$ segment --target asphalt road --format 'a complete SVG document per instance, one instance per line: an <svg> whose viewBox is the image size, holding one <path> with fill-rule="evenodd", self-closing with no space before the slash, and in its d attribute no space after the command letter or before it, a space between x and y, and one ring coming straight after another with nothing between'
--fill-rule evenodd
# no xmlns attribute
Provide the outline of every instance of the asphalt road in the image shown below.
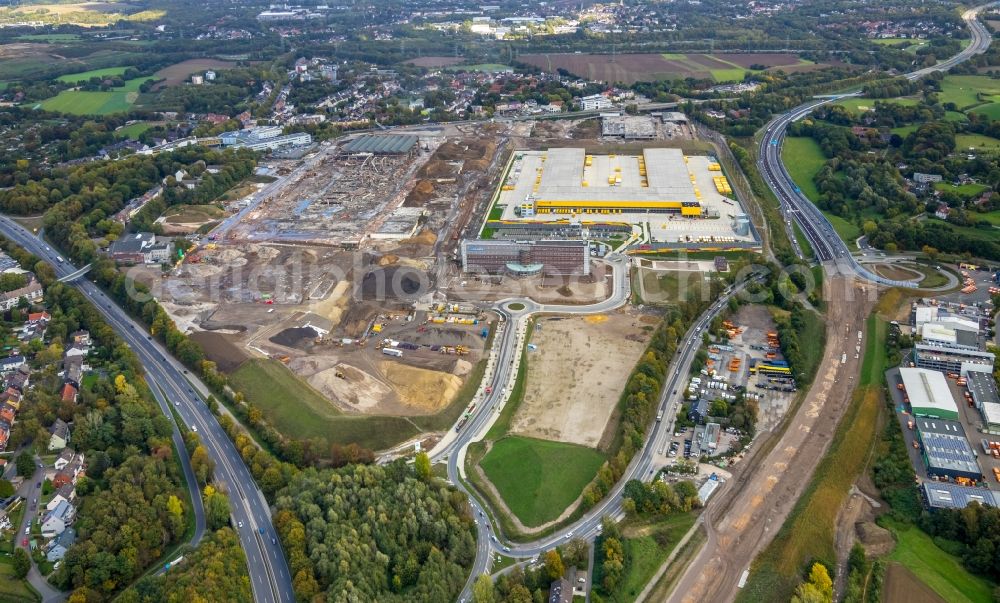
<svg viewBox="0 0 1000 603"><path fill-rule="evenodd" d="M762 175L779 200L786 229L793 241L791 226L792 219L798 224L809 241L819 261L845 274L854 274L860 278L884 285L912 288L916 286L913 282L892 280L878 276L860 264L823 214L801 191L794 183L781 159L781 151L788 125L806 116L819 106L845 98L861 96L860 91L815 99L774 118L767 126L761 139L758 160L758 166ZM959 53L933 66L915 71L905 75L908 80L915 80L936 71L944 71L978 54L985 52L992 40L988 31L976 18L979 13L996 2L967 10L962 17L970 29L973 41ZM802 255L796 244L797 254Z"/></svg>
<svg viewBox="0 0 1000 603"><path fill-rule="evenodd" d="M137 355L146 371L146 379L163 411L173 420L168 404L172 404L188 428L197 432L215 464L215 479L225 485L230 498L232 518L247 558L247 564L255 601L262 603L293 603L294 597L289 570L272 524L268 505L235 447L204 402L205 386L185 369L156 341L120 307L93 283L83 278L71 282L103 315L105 319ZM9 218L0 217L0 233L52 265L60 278L78 271L43 242ZM200 509L200 495L196 497L196 509ZM205 525L202 511L200 525ZM189 478L193 484L193 473Z"/></svg>
<svg viewBox="0 0 1000 603"><path fill-rule="evenodd" d="M477 407L476 412L454 440L433 456L435 461L447 459L449 480L468 494L478 523L477 558L459 601L468 601L471 595L471 585L476 577L488 571L494 553L519 558L531 558L575 538L591 539L599 533L603 516L622 517L621 495L625 485L631 479L650 480L655 472L654 458L673 433L677 409L681 403L681 389L700 344L700 338L712 319L726 307L730 298L743 290L745 283L729 288L695 322L678 346L678 353L668 370L668 378L661 393L656 412L664 418L652 424L643 449L634 458L613 490L579 520L543 538L528 543L514 543L499 531L491 517L492 510L483 507L462 481L460 468L467 445L481 438L492 418L506 402L506 386L521 357L516 335L523 333L529 316L536 313L590 314L608 311L623 305L630 295L628 259L617 255L608 259L613 267L613 293L609 298L596 304L581 306L566 306L538 303L524 299L498 301L497 308L504 318L498 337L498 353L493 378L489 384L493 390ZM511 304L522 304L523 308L516 310L511 309Z"/></svg>

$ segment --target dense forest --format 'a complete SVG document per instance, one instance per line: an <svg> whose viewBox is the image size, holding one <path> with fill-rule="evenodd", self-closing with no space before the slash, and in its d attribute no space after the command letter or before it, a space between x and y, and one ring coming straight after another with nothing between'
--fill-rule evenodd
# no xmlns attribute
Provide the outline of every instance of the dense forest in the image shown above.
<svg viewBox="0 0 1000 603"><path fill-rule="evenodd" d="M172 568L167 574L160 576L144 576L118 598L119 603L187 603L225 601L235 603L250 603L253 599L243 551L236 533L227 526L211 534L192 552L185 555L182 563Z"/></svg>
<svg viewBox="0 0 1000 603"><path fill-rule="evenodd" d="M277 497L274 520L288 557L296 595L301 600L311 600L318 595L329 601L437 602L454 600L464 584L476 550L471 512L464 494L433 478L419 478L412 467L399 460L387 466L353 465L334 470L309 469L299 473Z"/></svg>

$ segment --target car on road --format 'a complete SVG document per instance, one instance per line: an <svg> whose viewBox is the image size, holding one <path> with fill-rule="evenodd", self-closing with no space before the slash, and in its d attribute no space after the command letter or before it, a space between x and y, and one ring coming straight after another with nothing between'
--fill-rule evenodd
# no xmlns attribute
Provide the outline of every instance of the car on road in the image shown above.
<svg viewBox="0 0 1000 603"><path fill-rule="evenodd" d="M198 430L196 425L192 425L191 428L193 432L197 433Z"/></svg>
<svg viewBox="0 0 1000 603"><path fill-rule="evenodd" d="M30 522L25 528L25 535L30 535Z"/></svg>
<svg viewBox="0 0 1000 603"><path fill-rule="evenodd" d="M41 488L41 482L37 482L39 483L36 483L36 488Z"/></svg>
<svg viewBox="0 0 1000 603"><path fill-rule="evenodd" d="M22 540L22 546L27 547L28 545L28 539L26 538Z"/></svg>
<svg viewBox="0 0 1000 603"><path fill-rule="evenodd" d="M244 522L240 521L238 523L238 528L243 528L243 523Z"/></svg>
<svg viewBox="0 0 1000 603"><path fill-rule="evenodd" d="M506 552L510 552L511 550L512 549L508 546L504 546L503 549Z"/></svg>
<svg viewBox="0 0 1000 603"><path fill-rule="evenodd" d="M277 541L275 537L273 536L272 535L271 540L272 545L277 545Z"/></svg>
<svg viewBox="0 0 1000 603"><path fill-rule="evenodd" d="M265 531L264 527L259 527L258 531L262 536L265 532Z"/></svg>

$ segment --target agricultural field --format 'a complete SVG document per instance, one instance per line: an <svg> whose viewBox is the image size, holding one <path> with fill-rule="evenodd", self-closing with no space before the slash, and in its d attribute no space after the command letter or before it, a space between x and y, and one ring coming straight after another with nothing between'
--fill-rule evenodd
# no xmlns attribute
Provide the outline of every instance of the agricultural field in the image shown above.
<svg viewBox="0 0 1000 603"><path fill-rule="evenodd" d="M988 136L977 134L959 134L955 136L956 144L956 150L960 152L968 150L985 151L995 151L1000 149L1000 140Z"/></svg>
<svg viewBox="0 0 1000 603"><path fill-rule="evenodd" d="M45 110L80 115L104 115L129 111L138 98L140 85L149 78L142 77L126 81L123 86L106 91L96 91L64 90L57 95L41 102L39 107Z"/></svg>
<svg viewBox="0 0 1000 603"><path fill-rule="evenodd" d="M630 373L646 347L648 335L638 317L621 314L609 314L580 317L538 319L531 340L538 348L527 353L527 381L524 396L511 425L511 432L520 435L593 447L599 447Z"/></svg>
<svg viewBox="0 0 1000 603"><path fill-rule="evenodd" d="M411 59L404 61L404 64L414 65L420 67L431 68L452 67L450 66L460 65L463 61L463 57L441 56L425 56Z"/></svg>
<svg viewBox="0 0 1000 603"><path fill-rule="evenodd" d="M796 70L811 69L822 66L801 59L793 54L748 53L744 54L688 54L669 53L663 54L526 54L519 56L519 61L532 65L548 72L564 69L578 76L601 81L631 84L635 82L691 78L724 81L741 80L750 69L751 65L763 65L770 69Z"/></svg>
<svg viewBox="0 0 1000 603"><path fill-rule="evenodd" d="M322 438L330 442L350 443L355 442L372 449L382 449L396 444L417 433L416 426L402 418L383 416L362 416L346 415L338 410L335 405L314 389L298 378L282 364L273 360L252 359L246 362L230 376L232 383L247 396L247 401L261 410L266 420L282 433L293 434L299 439Z"/></svg>
<svg viewBox="0 0 1000 603"><path fill-rule="evenodd" d="M982 578L972 574L963 567L959 559L949 554L936 545L933 538L916 527L895 523L890 521L886 521L886 527L890 528L896 537L897 545L888 558L903 565L945 600L951 603L988 603L994 600L991 593L996 586Z"/></svg>
<svg viewBox="0 0 1000 603"><path fill-rule="evenodd" d="M449 66L444 70L449 71L460 71L473 72L477 71L481 72L494 73L509 71L513 68L508 65L496 63L483 63L481 64L461 64Z"/></svg>
<svg viewBox="0 0 1000 603"><path fill-rule="evenodd" d="M203 72L207 70L217 70L230 69L236 66L235 62L208 58L200 58L187 60L161 69L154 74L153 79L160 80L165 80L158 86L171 86L180 84L187 80L190 75Z"/></svg>
<svg viewBox="0 0 1000 603"><path fill-rule="evenodd" d="M954 103L960 111L976 110L976 112L987 112L1000 111L1000 81L985 76L967 75L948 75L941 81L941 91L939 98L941 103Z"/></svg>
<svg viewBox="0 0 1000 603"><path fill-rule="evenodd" d="M605 460L605 456L596 450L581 446L518 436L507 436L495 442L480 462L481 467L513 514L526 526L538 526L558 518L580 495L585 487L594 477Z"/></svg>
<svg viewBox="0 0 1000 603"><path fill-rule="evenodd" d="M0 10L0 24L27 21L39 21L43 23L55 25L75 25L83 27L103 27L123 20L130 21L149 21L164 17L166 13L161 10L147 10L141 11L135 6L122 3L97 1L60 4L26 4L12 8Z"/></svg>
<svg viewBox="0 0 1000 603"><path fill-rule="evenodd" d="M78 73L68 74L58 77L57 80L61 82L73 84L87 81L94 77L99 77L103 78L122 75L126 71L127 67L112 67L108 68L91 70Z"/></svg>

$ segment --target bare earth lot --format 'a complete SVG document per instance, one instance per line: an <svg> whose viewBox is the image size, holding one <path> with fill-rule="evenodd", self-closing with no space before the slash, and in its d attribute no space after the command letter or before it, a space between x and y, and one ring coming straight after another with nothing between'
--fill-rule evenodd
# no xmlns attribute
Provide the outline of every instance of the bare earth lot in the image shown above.
<svg viewBox="0 0 1000 603"><path fill-rule="evenodd" d="M513 420L511 432L527 436L595 447L600 444L631 370L645 349L649 334L640 316L616 313L611 314L569 318L555 317L538 320L531 341L538 346L537 351L528 351L527 378L524 399Z"/></svg>
<svg viewBox="0 0 1000 603"><path fill-rule="evenodd" d="M860 362L849 354L846 363L841 363L839 356L858 331L864 329L865 319L873 304L853 279L835 275L825 282L829 309L827 320L827 345L814 382L779 441L763 457L745 465L746 469L727 482L706 511L707 543L676 584L669 602L729 601L735 598L736 585L742 573L773 538L798 499L833 437L837 423L849 404Z"/></svg>

